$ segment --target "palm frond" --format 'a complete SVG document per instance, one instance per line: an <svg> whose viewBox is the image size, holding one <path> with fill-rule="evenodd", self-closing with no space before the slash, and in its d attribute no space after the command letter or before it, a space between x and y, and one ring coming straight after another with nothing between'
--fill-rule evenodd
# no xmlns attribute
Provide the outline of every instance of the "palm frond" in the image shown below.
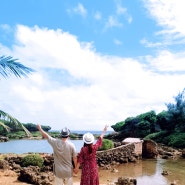
<svg viewBox="0 0 185 185"><path fill-rule="evenodd" d="M0 74L5 78L11 75L12 74L13 74L17 77L21 78L21 76L27 77L27 74L29 74L33 72L34 72L34 70L30 68L25 66L22 64L18 62L15 62L19 59L14 59L10 56L0 56Z"/></svg>
<svg viewBox="0 0 185 185"><path fill-rule="evenodd" d="M21 126L25 132L27 136L27 137L31 137L32 135L26 128L22 123Z"/></svg>
<svg viewBox="0 0 185 185"><path fill-rule="evenodd" d="M1 110L0 111L0 118L5 120L13 122L17 125L20 123L18 120L7 113Z"/></svg>
<svg viewBox="0 0 185 185"><path fill-rule="evenodd" d="M0 120L0 125L4 127L7 131L8 132L10 132L10 127L9 127L2 122Z"/></svg>
<svg viewBox="0 0 185 185"><path fill-rule="evenodd" d="M18 120L7 113L1 110L0 111L0 118L6 120L10 121L17 125L20 125L23 129L28 137L32 136L32 135L26 128L25 126L24 128L24 125L18 121Z"/></svg>

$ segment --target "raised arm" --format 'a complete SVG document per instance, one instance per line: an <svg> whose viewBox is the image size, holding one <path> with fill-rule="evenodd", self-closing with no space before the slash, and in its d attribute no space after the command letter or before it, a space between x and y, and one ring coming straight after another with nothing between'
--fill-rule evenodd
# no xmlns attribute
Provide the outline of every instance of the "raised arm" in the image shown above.
<svg viewBox="0 0 185 185"><path fill-rule="evenodd" d="M37 124L37 128L40 132L42 136L46 139L50 138L49 137L49 135L43 130L39 124Z"/></svg>
<svg viewBox="0 0 185 185"><path fill-rule="evenodd" d="M108 126L109 125L106 125L103 130L100 136L100 137L102 140L107 130Z"/></svg>

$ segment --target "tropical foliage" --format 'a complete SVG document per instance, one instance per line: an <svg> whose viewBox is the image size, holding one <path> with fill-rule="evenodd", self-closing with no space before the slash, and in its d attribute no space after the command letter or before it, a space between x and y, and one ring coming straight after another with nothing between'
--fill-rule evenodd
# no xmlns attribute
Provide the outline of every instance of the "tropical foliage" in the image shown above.
<svg viewBox="0 0 185 185"><path fill-rule="evenodd" d="M103 139L102 144L102 146L98 149L99 151L103 150L107 150L113 148L114 146L114 144L112 140L107 139Z"/></svg>
<svg viewBox="0 0 185 185"><path fill-rule="evenodd" d="M0 125L0 135L7 137L10 139L20 139L32 136L33 137L38 138L36 137L40 137L40 133L37 128L37 125L32 123L24 123L16 124L13 122L9 120L4 120L2 121L5 127L2 127L4 126ZM45 132L49 132L49 133L52 137L57 138L59 137L60 133L59 131L50 131L51 127L49 126L43 126L42 124L42 128ZM6 127L8 127L9 131L6 131L8 130L4 128Z"/></svg>
<svg viewBox="0 0 185 185"><path fill-rule="evenodd" d="M0 75L5 78L9 77L12 74L16 76L17 77L21 78L22 76L27 77L27 74L29 74L33 72L34 72L34 70L30 68L25 66L22 64L18 62L15 62L19 59L14 59L10 56L0 56Z"/></svg>
<svg viewBox="0 0 185 185"><path fill-rule="evenodd" d="M5 78L9 77L12 74L16 76L17 77L21 78L22 76L27 77L27 74L34 72L34 70L21 64L22 63L17 62L17 59L14 59L10 56L0 56L0 75ZM30 136L31 134L18 120L12 117L12 116L5 112L1 110L0 111L0 126L3 126L8 132L10 131L10 127L9 127L3 123L8 120L11 123L15 124L16 126L19 125L20 125L25 132L26 132L27 136Z"/></svg>
<svg viewBox="0 0 185 185"><path fill-rule="evenodd" d="M154 110L139 115L135 117L130 117L126 119L111 126L115 131L119 132L119 133L118 137L123 139L127 137L137 137L141 138L152 139L158 142L166 144L170 146L181 147L185 147L185 88L183 91L179 93L175 98L174 96L175 103L170 103L166 104L167 108L167 110L163 111L158 114L156 114Z"/></svg>
<svg viewBox="0 0 185 185"><path fill-rule="evenodd" d="M118 122L118 125L112 125L112 127L115 131L115 127L117 132L118 131L124 132L124 136L127 137L144 137L149 134L155 132L156 114L154 111L150 111L143 114L141 114L135 117L130 117L126 119L126 120L122 122Z"/></svg>
<svg viewBox="0 0 185 185"><path fill-rule="evenodd" d="M14 125L14 127L21 126L23 130L24 130L28 137L32 135L31 134L22 123L21 123L15 118L11 116L7 113L6 113L1 110L0 111L0 125L4 127L8 132L12 130L11 129L6 123L5 125L5 122L9 122L9 123Z"/></svg>

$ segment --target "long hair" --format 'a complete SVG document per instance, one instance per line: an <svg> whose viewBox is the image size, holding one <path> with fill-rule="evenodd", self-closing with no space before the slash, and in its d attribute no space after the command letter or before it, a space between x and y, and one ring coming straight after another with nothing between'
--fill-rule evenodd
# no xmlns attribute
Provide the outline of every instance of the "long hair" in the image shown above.
<svg viewBox="0 0 185 185"><path fill-rule="evenodd" d="M93 144L91 143L92 144L88 144L84 143L84 147L88 147L89 154L93 153L92 152L92 148Z"/></svg>

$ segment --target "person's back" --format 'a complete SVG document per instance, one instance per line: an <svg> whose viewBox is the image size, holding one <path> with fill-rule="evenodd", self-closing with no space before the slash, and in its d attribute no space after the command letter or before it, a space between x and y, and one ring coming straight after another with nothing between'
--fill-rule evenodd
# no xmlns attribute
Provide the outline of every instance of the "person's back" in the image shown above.
<svg viewBox="0 0 185 185"><path fill-rule="evenodd" d="M102 145L102 138L99 138L95 145L91 144L93 143L89 144L84 143L84 146L82 147L78 157L78 162L81 163L82 169L81 180L80 185L99 185L98 167L96 160L96 152L98 148Z"/></svg>
<svg viewBox="0 0 185 185"><path fill-rule="evenodd" d="M72 177L73 173L73 169L72 160L76 155L75 147L73 143L69 142L68 140L60 139L55 139L51 137L48 138L48 143L52 146L53 150L54 162L54 173L57 177L61 178Z"/></svg>
<svg viewBox="0 0 185 185"><path fill-rule="evenodd" d="M78 173L78 171L81 164L82 169L80 185L99 185L98 164L97 166L96 157L96 152L98 149L102 144L102 140L105 133L107 129L107 127L106 125L102 133L99 138L96 142L97 143L93 144L94 140L94 136L90 133L87 133L83 135L84 146L82 147L80 152L78 156L78 161L75 169L75 173Z"/></svg>
<svg viewBox="0 0 185 185"><path fill-rule="evenodd" d="M76 149L73 143L69 142L68 139L70 133L69 129L66 128L62 129L60 136L60 139L56 139L50 136L42 129L40 125L37 125L38 130L39 130L44 138L47 139L48 143L52 146L53 150L54 162L53 170L55 177L55 185L72 185L73 183L73 168L72 159L74 162L75 168L76 166L77 161L76 154Z"/></svg>

